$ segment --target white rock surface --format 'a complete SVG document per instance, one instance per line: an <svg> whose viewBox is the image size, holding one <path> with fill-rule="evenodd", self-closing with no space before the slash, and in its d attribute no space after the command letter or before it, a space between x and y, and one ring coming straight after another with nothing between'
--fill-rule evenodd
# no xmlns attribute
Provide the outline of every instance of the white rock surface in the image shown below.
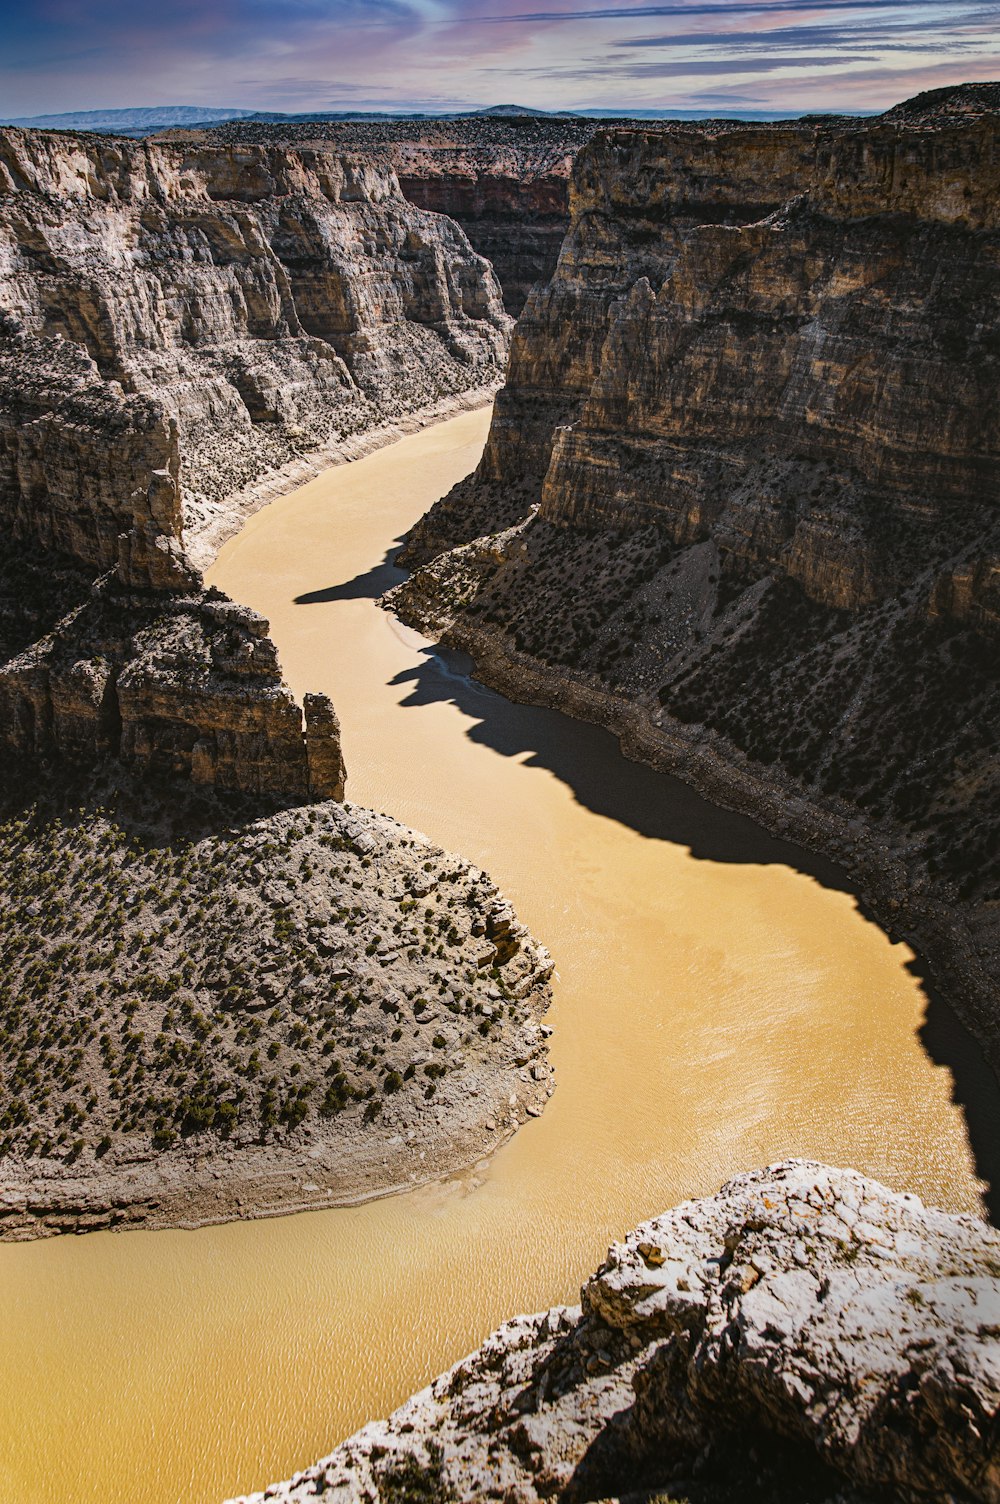
<svg viewBox="0 0 1000 1504"><path fill-rule="evenodd" d="M971 1218L945 1215L850 1172L800 1160L736 1177L714 1197L688 1202L631 1232L583 1287L581 1307L516 1318L390 1418L365 1427L321 1463L253 1498L298 1501L320 1496L334 1504L386 1504L401 1499L533 1501L684 1498L692 1504L898 1500L1000 1501L1000 1234Z"/></svg>

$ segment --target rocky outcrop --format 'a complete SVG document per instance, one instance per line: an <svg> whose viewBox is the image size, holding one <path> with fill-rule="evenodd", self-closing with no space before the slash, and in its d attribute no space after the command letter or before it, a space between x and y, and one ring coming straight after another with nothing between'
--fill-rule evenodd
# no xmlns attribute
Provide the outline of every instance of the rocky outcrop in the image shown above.
<svg viewBox="0 0 1000 1504"><path fill-rule="evenodd" d="M188 587L193 580L181 557L182 513L179 482L180 459L177 426L156 403L145 397L125 396L119 383L107 383L88 351L72 341L55 338L37 339L11 330L14 322L8 319L6 337L0 336L0 525L12 538L76 560L95 574L117 568L125 585L167 590Z"/></svg>
<svg viewBox="0 0 1000 1504"><path fill-rule="evenodd" d="M397 610L471 652L504 692L561 704L620 729L639 756L674 769L789 835L826 847L855 868L888 927L921 945L953 928L936 953L938 973L1000 1063L995 1002L999 967L1000 708L992 690L1000 491L1000 298L996 112L958 112L857 123L802 122L768 127L607 131L581 153L574 168L571 228L551 284L531 297L515 333L509 371L481 468L414 529L404 559L423 568L393 597Z"/></svg>
<svg viewBox="0 0 1000 1504"><path fill-rule="evenodd" d="M514 1319L385 1422L372 1423L315 1466L254 1499L355 1501L442 1500L571 1501L681 1499L700 1504L736 1499L784 1504L831 1501L959 1499L987 1503L1000 1498L1000 1236L972 1219L944 1215L848 1171L794 1160L735 1178L715 1197L686 1203L632 1231L582 1288L582 1306Z"/></svg>
<svg viewBox="0 0 1000 1504"><path fill-rule="evenodd" d="M127 592L107 578L46 637L0 667L0 742L9 752L47 765L57 760L93 766L109 755L141 773L182 777L203 786L301 798L344 798L345 775L337 719L326 696L311 696L306 717L283 682L266 620L214 590L164 598Z"/></svg>
<svg viewBox="0 0 1000 1504"><path fill-rule="evenodd" d="M0 737L6 771L0 832L4 974L0 981L0 1239L109 1227L183 1225L361 1200L475 1163L542 1107L552 1089L541 1022L551 964L486 878L384 817L343 805L346 778L337 713L326 695L291 696L265 619L203 585L198 562L295 466L454 403L475 403L494 383L510 330L493 276L454 223L407 203L390 168L319 146L306 150L165 145L9 131L0 133Z"/></svg>

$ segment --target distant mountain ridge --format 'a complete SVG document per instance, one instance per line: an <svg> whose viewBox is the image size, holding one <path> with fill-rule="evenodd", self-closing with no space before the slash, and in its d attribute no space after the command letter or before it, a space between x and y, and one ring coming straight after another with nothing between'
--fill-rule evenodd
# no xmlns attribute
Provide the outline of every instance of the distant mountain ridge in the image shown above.
<svg viewBox="0 0 1000 1504"><path fill-rule="evenodd" d="M112 109L0 118L0 126L108 134L139 138L173 128L208 128L235 122L266 124L296 124L312 122L347 122L489 118L528 121L532 119L672 119L694 121L709 118L711 111L691 109L622 109L586 108L573 111L545 111L511 103L488 107L432 112L401 109L380 111L336 110L294 113L186 105ZM732 111L730 118L763 122L786 118L787 112L760 110Z"/></svg>
<svg viewBox="0 0 1000 1504"><path fill-rule="evenodd" d="M245 120L261 123L289 123L311 121L389 120L398 118L431 119L441 116L469 116L525 117L542 116L550 113L514 104L503 104L486 108L429 113L404 109L377 111L342 110L312 111L297 113L189 105L123 108L43 114L38 116L0 118L0 124L24 128L95 132L139 136L174 127L200 127Z"/></svg>
<svg viewBox="0 0 1000 1504"><path fill-rule="evenodd" d="M34 129L79 130L99 132L142 132L158 130L172 126L222 122L252 117L254 111L229 108L178 105L172 106L124 108L57 113L26 117L4 117L0 124Z"/></svg>

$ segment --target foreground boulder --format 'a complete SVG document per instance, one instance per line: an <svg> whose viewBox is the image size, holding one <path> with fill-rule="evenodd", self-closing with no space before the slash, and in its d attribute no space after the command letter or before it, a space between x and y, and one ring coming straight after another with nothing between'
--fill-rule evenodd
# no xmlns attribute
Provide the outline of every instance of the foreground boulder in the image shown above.
<svg viewBox="0 0 1000 1504"><path fill-rule="evenodd" d="M581 1306L513 1320L386 1421L368 1425L322 1462L254 1499L354 1501L501 1499L505 1501L639 1499L818 1501L822 1500L1000 1500L1000 1235L972 1218L945 1215L856 1174L804 1161L791 1161L734 1178L716 1196L686 1203L632 1231L583 1287Z"/></svg>

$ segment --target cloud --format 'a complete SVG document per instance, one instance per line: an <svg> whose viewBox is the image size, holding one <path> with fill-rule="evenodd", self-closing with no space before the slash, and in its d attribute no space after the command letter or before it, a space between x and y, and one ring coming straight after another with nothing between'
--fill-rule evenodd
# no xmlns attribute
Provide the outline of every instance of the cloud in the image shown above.
<svg viewBox="0 0 1000 1504"><path fill-rule="evenodd" d="M637 19L673 17L688 18L704 15L726 16L734 19L802 12L859 11L942 9L943 0L819 0L814 4L795 3L790 0L700 0L676 0L668 4L502 13L479 13L473 4L464 4L461 15L429 22L438 25L453 24L457 19L466 25L515 25L575 23L595 21L631 22ZM371 22L380 26L385 22Z"/></svg>
<svg viewBox="0 0 1000 1504"><path fill-rule="evenodd" d="M960 26L951 18L920 19L904 18L875 24L811 22L770 28L747 34L703 30L619 39L612 44L617 49L655 49L716 46L731 49L751 50L757 47L798 49L805 44L833 50L857 49L881 51L903 47L942 51L982 45L985 36L995 41L1000 35L1000 4L977 12Z"/></svg>
<svg viewBox="0 0 1000 1504"><path fill-rule="evenodd" d="M147 104L183 103L291 110L351 108L453 108L510 99L544 108L606 106L699 108L720 98L755 109L800 104L811 108L882 107L912 91L911 82L933 75L941 82L1000 75L1000 4L972 0L665 0L661 4L568 0L464 0L166 0L144 7L131 0L0 0L0 98L11 115Z"/></svg>

